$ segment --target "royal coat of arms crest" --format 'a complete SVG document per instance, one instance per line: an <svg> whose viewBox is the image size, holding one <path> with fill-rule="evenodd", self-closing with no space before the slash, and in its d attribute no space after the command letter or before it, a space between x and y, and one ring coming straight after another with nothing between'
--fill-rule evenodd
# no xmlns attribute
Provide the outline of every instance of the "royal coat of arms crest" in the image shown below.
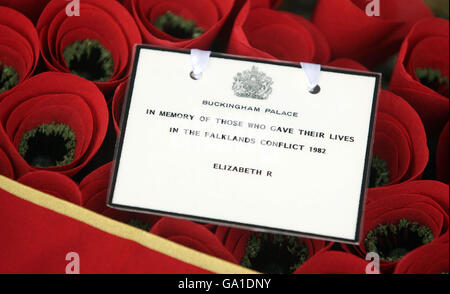
<svg viewBox="0 0 450 294"><path fill-rule="evenodd" d="M268 99L268 98L272 92L272 87L273 83L272 78L269 77L264 73L258 70L257 66L253 66L251 70L247 70L241 73L239 73L234 77L233 90L236 96L241 97L257 99L262 100Z"/></svg>

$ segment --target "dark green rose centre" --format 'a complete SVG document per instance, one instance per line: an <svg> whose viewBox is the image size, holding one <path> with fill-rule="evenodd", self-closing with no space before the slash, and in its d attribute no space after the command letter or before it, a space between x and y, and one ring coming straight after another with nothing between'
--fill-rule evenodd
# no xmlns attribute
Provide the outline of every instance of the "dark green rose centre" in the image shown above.
<svg viewBox="0 0 450 294"><path fill-rule="evenodd" d="M168 11L158 18L157 18L153 25L158 29L165 32L170 35L176 38L183 39L189 39L196 38L202 35L206 31L202 28L197 26L197 23L193 20L188 20L183 18L183 17L171 12L172 11Z"/></svg>
<svg viewBox="0 0 450 294"><path fill-rule="evenodd" d="M286 236L263 233L255 233L250 236L246 248L245 254L241 262L242 266L267 274L289 274L293 272L308 259L308 249L302 241L295 237Z"/></svg>
<svg viewBox="0 0 450 294"><path fill-rule="evenodd" d="M74 158L76 143L76 136L73 130L68 126L64 124L58 124L52 123L50 124L42 124L31 130L26 132L22 137L19 146L19 153L31 166L38 167L50 167L63 166L73 162Z"/></svg>
<svg viewBox="0 0 450 294"><path fill-rule="evenodd" d="M418 68L415 70L417 78L418 78L422 84L434 90L444 96L449 97L449 78L442 75L441 71L436 69L430 68Z"/></svg>
<svg viewBox="0 0 450 294"><path fill-rule="evenodd" d="M398 261L409 252L423 245L430 243L434 238L432 231L427 226L422 226L416 222L411 222L406 219L401 219L398 224L395 225L390 223L379 225L368 233L365 239L365 248L367 252L374 252L378 253L381 259L387 261Z"/></svg>
<svg viewBox="0 0 450 294"><path fill-rule="evenodd" d="M389 184L390 182L389 175L390 175L386 160L380 158L376 156L374 156L372 160L370 178L369 185L371 188L384 186Z"/></svg>
<svg viewBox="0 0 450 294"><path fill-rule="evenodd" d="M114 64L111 52L104 48L97 40L89 40L78 41L66 47L63 54L67 66L72 73L91 81L98 82L105 82L110 80L114 72Z"/></svg>
<svg viewBox="0 0 450 294"><path fill-rule="evenodd" d="M142 221L138 219L132 219L127 223L130 225L137 228L148 232L151 228L151 225L149 223Z"/></svg>
<svg viewBox="0 0 450 294"><path fill-rule="evenodd" d="M1 94L11 89L18 84L19 78L18 74L13 67L8 66L3 64L0 61L0 94Z"/></svg>

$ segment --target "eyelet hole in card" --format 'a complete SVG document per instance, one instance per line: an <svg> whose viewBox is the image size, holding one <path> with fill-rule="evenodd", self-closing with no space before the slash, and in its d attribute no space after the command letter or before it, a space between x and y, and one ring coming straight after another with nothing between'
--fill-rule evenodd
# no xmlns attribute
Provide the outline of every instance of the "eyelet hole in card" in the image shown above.
<svg viewBox="0 0 450 294"><path fill-rule="evenodd" d="M312 94L315 95L319 93L320 93L321 89L322 88L318 85L314 87L314 89L308 91Z"/></svg>
<svg viewBox="0 0 450 294"><path fill-rule="evenodd" d="M191 79L195 80L199 80L201 79L203 75L202 73L198 75L195 74L194 71L191 71L190 74Z"/></svg>

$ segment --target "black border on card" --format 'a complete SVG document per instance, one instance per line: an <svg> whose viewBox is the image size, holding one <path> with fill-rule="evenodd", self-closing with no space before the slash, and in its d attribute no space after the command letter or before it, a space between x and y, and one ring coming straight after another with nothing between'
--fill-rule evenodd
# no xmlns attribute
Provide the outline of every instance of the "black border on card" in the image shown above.
<svg viewBox="0 0 450 294"><path fill-rule="evenodd" d="M171 52L183 54L190 54L190 49L169 48L150 45L136 45L135 49L133 66L128 85L121 116L120 133L120 137L115 149L115 162L111 177L110 185L108 190L107 205L109 207L127 211L148 213L162 216L166 216L186 219L190 220L234 227L278 234L292 235L300 237L304 237L334 241L353 244L359 244L360 239L364 205L370 170L370 164L372 157L371 153L372 149L374 126L377 108L378 97L380 89L381 73L376 73L322 66L322 71L374 77L376 82L372 108L365 161L364 171L360 197L357 226L354 239L347 239L308 233L287 230L255 225L208 218L182 214L116 204L113 203L113 198L125 135L131 101L133 93L136 74L141 50L146 49ZM277 61L259 58L253 58L212 52L211 57L237 60L300 68L300 63L281 61Z"/></svg>

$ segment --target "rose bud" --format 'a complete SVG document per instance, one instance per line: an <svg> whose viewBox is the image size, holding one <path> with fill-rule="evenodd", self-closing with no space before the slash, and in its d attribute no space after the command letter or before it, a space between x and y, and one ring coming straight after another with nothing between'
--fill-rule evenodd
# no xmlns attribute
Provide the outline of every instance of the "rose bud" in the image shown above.
<svg viewBox="0 0 450 294"><path fill-rule="evenodd" d="M6 6L16 10L22 13L28 17L31 21L36 22L39 17L39 16L44 8L50 0L0 0L0 6Z"/></svg>
<svg viewBox="0 0 450 294"><path fill-rule="evenodd" d="M372 67L380 63L395 53L398 49L402 41L414 23L423 18L434 16L423 0L380 0L380 7L379 16L371 16L366 13L366 9L371 8L369 5L375 1L357 0L319 0L316 6L313 17L313 23L324 33L331 47L332 54L334 58L350 58L360 62L368 67Z"/></svg>
<svg viewBox="0 0 450 294"><path fill-rule="evenodd" d="M359 246L340 245L347 251L355 253L363 258L370 252L377 253L380 257L380 267L382 273L392 273L400 260L407 254L414 251L447 233L449 225L449 197L448 199L449 189L448 185L433 181L414 181L379 189L369 190L366 203L362 234L362 240Z"/></svg>
<svg viewBox="0 0 450 294"><path fill-rule="evenodd" d="M108 217L147 231L161 218L155 215L134 213L115 209L107 207L107 196L113 163L112 162L102 166L91 173L84 178L79 185L82 195L82 206L90 210Z"/></svg>
<svg viewBox="0 0 450 294"><path fill-rule="evenodd" d="M390 90L402 97L414 107L421 117L424 123L428 136L432 139L438 136L448 119L449 109L449 21L437 18L430 18L418 22L412 29L404 41L399 54L390 85Z"/></svg>
<svg viewBox="0 0 450 294"><path fill-rule="evenodd" d="M113 97L112 104L112 113L114 125L115 131L116 129L116 134L119 135L120 131L120 127L122 111L125 96L127 87L127 82L122 82L116 89Z"/></svg>
<svg viewBox="0 0 450 294"><path fill-rule="evenodd" d="M209 255L237 264L236 260L233 256L222 244L213 233L203 226L199 224L186 220L163 217L154 225L150 232L151 233L157 235L174 242Z"/></svg>
<svg viewBox="0 0 450 294"><path fill-rule="evenodd" d="M294 272L307 260L319 252L327 249L334 244L323 241L264 233L258 233L245 230L231 228L219 226L216 231L217 237L234 256L240 265L267 274L289 274Z"/></svg>
<svg viewBox="0 0 450 294"><path fill-rule="evenodd" d="M228 47L227 52L233 54L264 58L301 62L313 62L323 64L328 62L330 58L330 48L324 36L312 23L298 15L292 13L274 10L266 8L251 8L251 2L247 2L237 17L232 32Z"/></svg>
<svg viewBox="0 0 450 294"><path fill-rule="evenodd" d="M116 1L110 0L106 1L84 0L80 2L80 16L68 17L66 11L67 0L52 0L45 8L40 17L37 26L42 46L42 55L47 66L51 71L69 72L94 82L108 96L120 82L124 81L128 76L135 43L139 45L142 41L138 27L128 11Z"/></svg>
<svg viewBox="0 0 450 294"><path fill-rule="evenodd" d="M427 245L425 245L409 253L403 258L399 262L395 269L394 274L449 274L449 235L447 234Z"/></svg>
<svg viewBox="0 0 450 294"><path fill-rule="evenodd" d="M436 165L437 179L445 183L449 184L449 124L448 121L440 137L437 149L436 156Z"/></svg>
<svg viewBox="0 0 450 294"><path fill-rule="evenodd" d="M0 102L11 89L31 76L35 69L39 58L39 40L37 32L30 20L23 15L16 11L6 7L0 6L0 96Z"/></svg>
<svg viewBox="0 0 450 294"><path fill-rule="evenodd" d="M20 183L38 190L42 192L56 197L73 203L77 205L81 205L82 196L77 184L73 180L66 176L62 174L54 172L44 171L36 171L25 174L17 180Z"/></svg>
<svg viewBox="0 0 450 294"><path fill-rule="evenodd" d="M336 251L325 251L315 255L306 261L299 269L294 272L294 274L366 274L366 269L368 262L361 258L349 253Z"/></svg>
<svg viewBox="0 0 450 294"><path fill-rule="evenodd" d="M141 31L144 42L151 44L172 47L208 49L216 38L222 28L234 5L234 0L200 0L196 1L174 0L170 1L158 0L124 0L124 5L128 8L135 19Z"/></svg>
<svg viewBox="0 0 450 294"><path fill-rule="evenodd" d="M22 83L18 86L0 102L0 138L9 138L5 144L8 148L17 176L21 176L24 172L32 170L42 170L57 171L69 176L73 175L86 165L99 149L106 135L108 123L108 109L103 95L93 83L71 74L49 72L40 74Z"/></svg>

